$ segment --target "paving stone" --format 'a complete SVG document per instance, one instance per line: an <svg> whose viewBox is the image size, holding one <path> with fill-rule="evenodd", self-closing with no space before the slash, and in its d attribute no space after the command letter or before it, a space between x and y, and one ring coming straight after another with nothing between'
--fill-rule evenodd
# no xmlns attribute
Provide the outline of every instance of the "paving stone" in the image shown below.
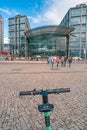
<svg viewBox="0 0 87 130"><path fill-rule="evenodd" d="M51 113L50 117L51 121L51 125L53 129L54 130L87 130L87 64L77 64L72 64L71 68L69 68L67 64L64 68L59 65L59 69L51 69L49 65L50 64L42 63L35 64L27 63L22 63L20 64L16 63L10 64L12 63L4 64L0 63L0 130L41 130L45 129L45 123L44 114L40 113L38 110L38 104L42 104L42 99L41 95L35 96L28 96L20 97L19 94L20 91L37 89L48 88L46 89L65 87L70 87L71 91L70 93L59 94L55 94L49 95L49 102L53 104L54 104L54 109ZM17 68L22 71L18 73L14 72L15 68Z"/></svg>

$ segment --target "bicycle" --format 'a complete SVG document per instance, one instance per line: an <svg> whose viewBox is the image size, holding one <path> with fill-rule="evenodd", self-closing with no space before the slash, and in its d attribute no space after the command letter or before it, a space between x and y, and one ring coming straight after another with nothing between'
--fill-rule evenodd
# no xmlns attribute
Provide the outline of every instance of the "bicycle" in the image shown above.
<svg viewBox="0 0 87 130"><path fill-rule="evenodd" d="M57 94L66 92L70 92L70 88L60 88L58 89L47 89L37 90L35 89L31 91L20 91L19 95L21 96L26 95L42 95L42 97L43 103L39 105L38 104L38 109L40 112L44 112L45 123L46 129L47 130L52 130L51 126L50 125L50 110L51 112L54 108L54 105L48 102L48 94L55 94L56 93Z"/></svg>

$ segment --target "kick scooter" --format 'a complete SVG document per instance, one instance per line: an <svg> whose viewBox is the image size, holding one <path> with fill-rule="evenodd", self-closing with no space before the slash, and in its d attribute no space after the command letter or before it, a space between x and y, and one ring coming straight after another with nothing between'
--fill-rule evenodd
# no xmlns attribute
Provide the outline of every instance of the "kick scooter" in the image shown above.
<svg viewBox="0 0 87 130"><path fill-rule="evenodd" d="M37 90L35 89L31 91L20 91L19 95L21 96L26 95L42 95L42 104L38 105L38 109L40 112L44 112L44 116L45 120L46 130L52 130L51 126L50 125L50 110L51 112L54 108L54 105L49 103L48 100L48 94L55 94L56 93L57 94L66 92L70 92L70 88L61 88L57 89L47 89Z"/></svg>

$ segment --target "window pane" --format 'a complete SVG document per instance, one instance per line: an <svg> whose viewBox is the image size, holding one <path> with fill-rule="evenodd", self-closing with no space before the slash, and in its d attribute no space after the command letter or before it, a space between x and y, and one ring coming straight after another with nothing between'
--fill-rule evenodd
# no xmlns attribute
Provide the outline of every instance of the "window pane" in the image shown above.
<svg viewBox="0 0 87 130"><path fill-rule="evenodd" d="M84 16L82 16L81 20L83 25L83 23L86 23L86 17Z"/></svg>
<svg viewBox="0 0 87 130"><path fill-rule="evenodd" d="M84 41L86 40L86 35L87 34L83 33L81 35L81 40Z"/></svg>
<svg viewBox="0 0 87 130"><path fill-rule="evenodd" d="M15 24L15 19L10 19L9 22L9 26L11 24Z"/></svg>
<svg viewBox="0 0 87 130"><path fill-rule="evenodd" d="M72 34L76 36L74 37L75 36L70 36L70 41L79 41L80 39L80 34Z"/></svg>
<svg viewBox="0 0 87 130"><path fill-rule="evenodd" d="M72 9L71 12L71 16L76 16L80 15L80 8L75 8L77 9Z"/></svg>
<svg viewBox="0 0 87 130"><path fill-rule="evenodd" d="M23 44L25 43L25 37L21 37L20 40L22 45Z"/></svg>
<svg viewBox="0 0 87 130"><path fill-rule="evenodd" d="M82 15L86 15L87 12L86 7L82 7L81 10Z"/></svg>
<svg viewBox="0 0 87 130"><path fill-rule="evenodd" d="M72 32L80 32L80 28L81 28L78 24L77 26L72 26L76 29Z"/></svg>
<svg viewBox="0 0 87 130"><path fill-rule="evenodd" d="M15 33L13 32L9 32L9 36L12 37L16 36L15 35Z"/></svg>
<svg viewBox="0 0 87 130"><path fill-rule="evenodd" d="M20 30L24 30L25 28L25 24L20 24Z"/></svg>
<svg viewBox="0 0 87 130"><path fill-rule="evenodd" d="M21 17L23 18L20 18L20 23L25 23L25 17Z"/></svg>
<svg viewBox="0 0 87 130"><path fill-rule="evenodd" d="M75 17L70 19L72 20L70 21L71 25L75 24L75 25L77 24L75 23L80 24L80 17Z"/></svg>
<svg viewBox="0 0 87 130"><path fill-rule="evenodd" d="M83 32L86 31L86 24L82 24L82 27L81 28Z"/></svg>
<svg viewBox="0 0 87 130"><path fill-rule="evenodd" d="M14 25L10 26L9 27L9 31L11 31L15 29Z"/></svg>
<svg viewBox="0 0 87 130"><path fill-rule="evenodd" d="M16 25L16 30L19 30L19 25L20 24Z"/></svg>
<svg viewBox="0 0 87 130"><path fill-rule="evenodd" d="M24 36L24 31L20 31L20 36Z"/></svg>
<svg viewBox="0 0 87 130"><path fill-rule="evenodd" d="M16 19L17 25L19 22L19 18Z"/></svg>
<svg viewBox="0 0 87 130"><path fill-rule="evenodd" d="M74 48L72 49L76 48L80 48L80 43L78 42L71 42L70 44L70 48Z"/></svg>

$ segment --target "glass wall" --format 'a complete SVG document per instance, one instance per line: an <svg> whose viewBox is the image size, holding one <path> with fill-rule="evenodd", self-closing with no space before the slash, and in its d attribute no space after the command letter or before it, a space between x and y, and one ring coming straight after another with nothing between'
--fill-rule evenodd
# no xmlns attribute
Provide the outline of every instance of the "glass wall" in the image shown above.
<svg viewBox="0 0 87 130"><path fill-rule="evenodd" d="M25 23L21 24L20 25L20 30L24 30L25 28Z"/></svg>
<svg viewBox="0 0 87 130"><path fill-rule="evenodd" d="M29 54L27 55L31 56L38 55L45 56L60 55L66 55L66 38L64 37L60 37L53 35L49 33L50 34L43 34L36 36L35 35L31 37L29 43L28 42L29 47L28 45L29 49Z"/></svg>
<svg viewBox="0 0 87 130"><path fill-rule="evenodd" d="M28 20L26 16L24 15L25 16L17 15L15 17L11 18L9 18L9 32L10 46L10 52L12 55L21 56L25 56L25 48L24 50L26 39L24 33L26 30L26 26L28 30L29 26L28 25Z"/></svg>
<svg viewBox="0 0 87 130"><path fill-rule="evenodd" d="M9 25L15 24L15 19L13 18L9 20Z"/></svg>
<svg viewBox="0 0 87 130"><path fill-rule="evenodd" d="M26 19L25 17L21 17L20 19L20 23L24 23Z"/></svg>
<svg viewBox="0 0 87 130"><path fill-rule="evenodd" d="M74 25L72 26L76 29L72 32L74 33L76 33L80 32L80 30L83 32L87 31L86 30L86 24L82 24L81 26L79 25Z"/></svg>
<svg viewBox="0 0 87 130"><path fill-rule="evenodd" d="M81 57L84 57L84 49L86 49L87 51L87 5L82 6L84 5L79 6L81 5L79 5L77 6L69 9L69 10L65 16L64 16L63 20L62 20L60 25L64 25L62 26L69 24L67 25L72 26L76 29L71 33L70 37L69 42L71 53L71 55L77 56L77 55Z"/></svg>
<svg viewBox="0 0 87 130"><path fill-rule="evenodd" d="M71 9L71 16L75 16L80 15L80 8L73 8L75 9Z"/></svg>
<svg viewBox="0 0 87 130"><path fill-rule="evenodd" d="M74 16L80 16L82 13L82 15L86 15L87 9L86 11L86 6L84 7L80 7L72 8L71 11L71 17Z"/></svg>

